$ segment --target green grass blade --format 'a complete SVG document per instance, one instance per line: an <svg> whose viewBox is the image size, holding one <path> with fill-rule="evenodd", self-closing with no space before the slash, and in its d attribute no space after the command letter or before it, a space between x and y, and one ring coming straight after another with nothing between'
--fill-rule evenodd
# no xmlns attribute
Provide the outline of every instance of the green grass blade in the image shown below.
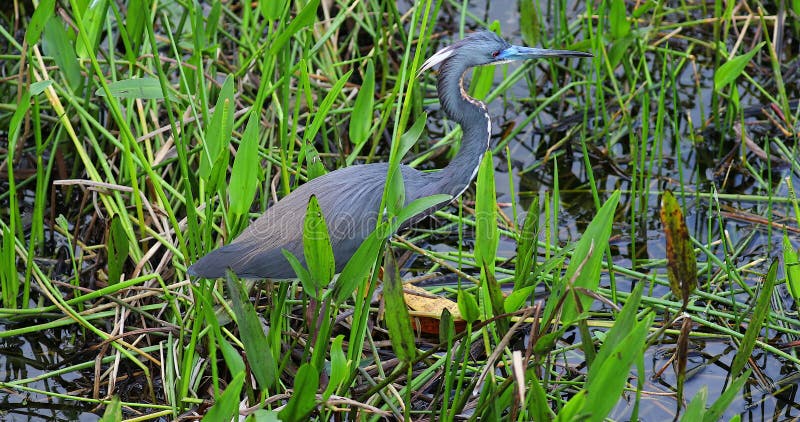
<svg viewBox="0 0 800 422"><path fill-rule="evenodd" d="M303 238L303 247L306 264L309 271L311 286L303 286L307 289L306 293L318 300L321 296L321 290L331 282L335 271L335 264L333 252L325 219L316 197L312 194L309 201L304 221Z"/></svg>
<svg viewBox="0 0 800 422"><path fill-rule="evenodd" d="M251 113L241 140L233 165L231 173L228 192L229 198L229 211L234 219L246 218L256 194L262 173L259 166L260 158L258 152L258 148L260 136L259 129L259 115Z"/></svg>
<svg viewBox="0 0 800 422"><path fill-rule="evenodd" d="M311 364L305 363L299 369L295 378L293 394L286 406L279 414L281 420L290 422L307 420L308 415L316 406L316 395L319 384L319 375L315 367Z"/></svg>
<svg viewBox="0 0 800 422"><path fill-rule="evenodd" d="M252 372L261 389L271 388L276 380L277 372L276 363L268 345L267 340L259 319L252 304L248 301L248 297L237 278L228 271L226 278L226 283L232 302L232 308L237 319L241 339L244 346L248 362Z"/></svg>
<svg viewBox="0 0 800 422"><path fill-rule="evenodd" d="M35 9L27 26L25 34L25 41L31 46L39 43L41 34L44 29L46 24L54 14L55 0L42 0Z"/></svg>
<svg viewBox="0 0 800 422"><path fill-rule="evenodd" d="M216 398L215 402L204 416L204 420L215 421L224 421L238 418L239 409L240 395L243 385L245 377L245 372L234 374L231 381L220 396Z"/></svg>
<svg viewBox="0 0 800 422"><path fill-rule="evenodd" d="M769 312L769 308L777 277L777 260L773 260L759 290L759 295L744 336L739 346L739 349L731 365L730 374L738 374L742 373L751 355L756 343L757 338L762 330L764 322Z"/></svg>
<svg viewBox="0 0 800 422"><path fill-rule="evenodd" d="M592 291L596 291L599 285L604 249L610 236L615 211L621 193L617 189L600 209L586 229L576 246L565 274L561 282L562 288L568 289L579 287ZM562 321L567 322L574 320L578 314L575 301L569 293L562 310ZM589 308L593 298L581 295L580 298L581 308L585 310ZM550 314L555 303L549 300L546 314Z"/></svg>
<svg viewBox="0 0 800 422"><path fill-rule="evenodd" d="M385 320L392 347L399 360L406 363L413 361L416 355L415 337L411 325L408 309L404 298L403 287L394 256L390 248L387 248L384 257L384 268L383 295L385 303Z"/></svg>
<svg viewBox="0 0 800 422"><path fill-rule="evenodd" d="M349 136L352 143L359 147L365 143L369 138L372 121L374 105L375 76L374 67L372 60L368 60L361 87L355 100L349 126Z"/></svg>
<svg viewBox="0 0 800 422"><path fill-rule="evenodd" d="M796 304L800 304L800 259L797 252L792 245L785 231L783 237L783 257L784 273L786 277L786 285Z"/></svg>
<svg viewBox="0 0 800 422"><path fill-rule="evenodd" d="M207 126L204 146L200 161L199 175L210 185L213 166L224 166L226 172L228 164L226 159L224 163L217 160L226 152L230 141L234 123L232 106L234 105L234 87L232 75L228 75L220 91L212 117L210 122Z"/></svg>

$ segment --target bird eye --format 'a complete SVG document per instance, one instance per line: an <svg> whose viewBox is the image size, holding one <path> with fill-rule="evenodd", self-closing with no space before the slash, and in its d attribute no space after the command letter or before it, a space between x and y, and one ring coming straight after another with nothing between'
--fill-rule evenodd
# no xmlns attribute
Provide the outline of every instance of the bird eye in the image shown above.
<svg viewBox="0 0 800 422"><path fill-rule="evenodd" d="M499 50L496 50L491 53L493 58L495 58L499 56L500 52Z"/></svg>

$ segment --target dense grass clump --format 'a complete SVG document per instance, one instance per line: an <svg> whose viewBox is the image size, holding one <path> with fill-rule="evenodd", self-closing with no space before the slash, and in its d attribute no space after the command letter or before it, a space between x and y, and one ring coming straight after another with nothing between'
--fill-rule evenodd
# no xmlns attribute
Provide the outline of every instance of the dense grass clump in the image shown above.
<svg viewBox="0 0 800 422"><path fill-rule="evenodd" d="M115 420L233 419L237 414L259 419L552 420L719 419L799 416L797 384L800 286L800 209L794 188L800 183L798 150L800 7L797 3L670 2L486 2L486 8L469 8L466 2L305 1L210 2L45 0L31 4L15 0L0 8L0 343L0 383L8 416L71 420L91 411ZM327 235L311 200L303 228L308 262L296 280L257 282L235 279L199 280L186 276L187 267L212 249L230 242L261 212L305 182L336 168L371 162L390 162L382 220L344 271L334 279ZM444 199L432 197L403 208L399 163L426 170L443 167L458 150L461 132L438 108L434 72L416 73L427 56L471 30L488 28L519 44L592 52L592 60L552 60L477 70L468 77L469 94L488 102L497 126L473 188L432 217L393 234L407 217Z"/></svg>

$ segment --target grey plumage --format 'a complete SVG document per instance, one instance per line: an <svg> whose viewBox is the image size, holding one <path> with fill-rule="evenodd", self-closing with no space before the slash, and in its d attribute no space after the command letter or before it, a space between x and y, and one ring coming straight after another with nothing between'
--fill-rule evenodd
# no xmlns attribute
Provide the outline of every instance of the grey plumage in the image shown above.
<svg viewBox="0 0 800 422"><path fill-rule="evenodd" d="M294 277L295 273L282 254L281 249L290 250L304 265L302 238L303 223L309 198L312 194L316 196L327 223L336 262L336 272L341 271L356 249L375 227L388 166L385 162L342 168L307 182L273 205L247 228L230 244L214 250L188 268L189 275L211 278L223 277L227 268L231 268L239 277L284 279ZM485 104L467 95L462 85L463 74L471 67L539 57L584 57L590 54L563 50L545 50L513 46L492 32L478 32L442 49L424 63L420 72L440 64L437 88L442 109L449 117L460 125L463 131L462 146L452 161L440 171L425 173L406 166L401 166L405 189L405 203L434 194L460 195L473 179L484 153L489 146L491 131L491 120Z"/></svg>

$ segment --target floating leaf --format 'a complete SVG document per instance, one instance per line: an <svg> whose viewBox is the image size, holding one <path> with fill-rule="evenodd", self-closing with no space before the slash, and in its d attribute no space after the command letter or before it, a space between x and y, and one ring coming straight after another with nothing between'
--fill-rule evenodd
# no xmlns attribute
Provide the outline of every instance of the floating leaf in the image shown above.
<svg viewBox="0 0 800 422"><path fill-rule="evenodd" d="M695 254L681 208L671 191L665 191L662 196L660 215L666 238L666 248L668 276L672 292L686 304L691 293L695 289L697 281L697 263Z"/></svg>

